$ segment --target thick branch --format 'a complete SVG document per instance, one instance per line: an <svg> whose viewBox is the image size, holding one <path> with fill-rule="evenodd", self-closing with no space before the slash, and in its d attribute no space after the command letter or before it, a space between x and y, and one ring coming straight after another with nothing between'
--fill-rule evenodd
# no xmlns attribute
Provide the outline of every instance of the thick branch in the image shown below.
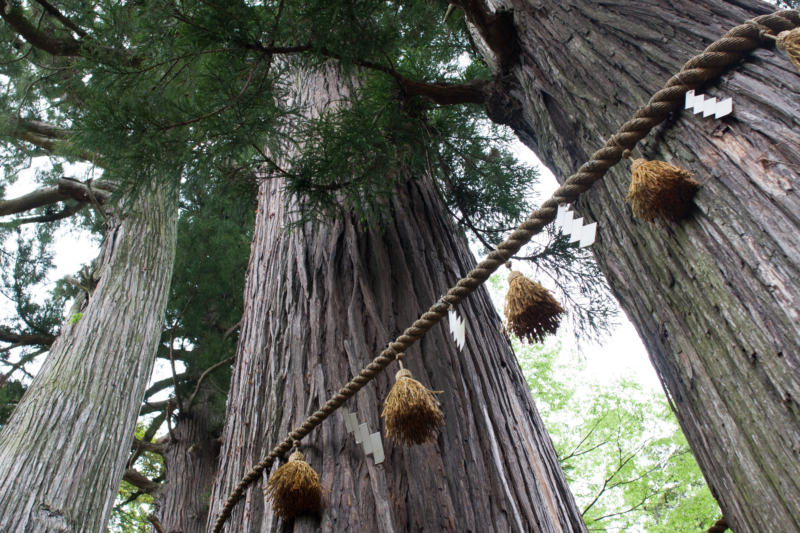
<svg viewBox="0 0 800 533"><path fill-rule="evenodd" d="M396 78L407 94L413 96L422 96L429 99L438 105L448 105L467 104L471 103L478 104L483 104L484 100L484 89L492 82L484 80L473 80L459 84L443 83L426 83L413 80L398 75Z"/></svg>
<svg viewBox="0 0 800 533"><path fill-rule="evenodd" d="M125 470L123 477L123 481L125 481L147 494L154 495L160 488L162 485L151 480L136 470L131 468Z"/></svg>
<svg viewBox="0 0 800 533"><path fill-rule="evenodd" d="M58 190L59 193L67 197L83 203L90 203L97 206L101 206L106 204L110 198L111 194L105 190L99 189L100 184L95 184L91 182L85 183L65 178L60 180L59 179Z"/></svg>
<svg viewBox="0 0 800 533"><path fill-rule="evenodd" d="M145 402L140 411L140 416L150 414L157 412L164 411L168 406L168 400L152 402Z"/></svg>
<svg viewBox="0 0 800 533"><path fill-rule="evenodd" d="M48 152L54 152L58 142L67 140L69 132L62 128L34 120L20 120L15 126L9 127L3 133L9 136L29 143ZM71 155L92 163L100 167L104 167L102 159L95 154L86 152L78 153L72 153L68 152L67 155Z"/></svg>
<svg viewBox="0 0 800 533"><path fill-rule="evenodd" d="M56 337L52 335L44 334L18 334L4 329L0 329L0 342L6 342L20 345L43 346L50 346L55 341Z"/></svg>
<svg viewBox="0 0 800 533"><path fill-rule="evenodd" d="M76 25L64 15L54 6L45 0L36 0L45 10L49 14L58 20L65 27L73 31L82 37L86 36L88 33Z"/></svg>
<svg viewBox="0 0 800 533"><path fill-rule="evenodd" d="M157 517L153 514L149 514L147 517L148 521L152 524L154 529L155 529L156 533L166 533L166 531L161 523Z"/></svg>
<svg viewBox="0 0 800 533"><path fill-rule="evenodd" d="M166 418L167 414L164 410L160 414L155 417L146 431L140 442L151 443L155 435L160 428ZM128 461L127 467L132 468L143 452L141 448L136 447L134 442L131 455ZM158 439L155 444L163 444L165 441Z"/></svg>
<svg viewBox="0 0 800 533"><path fill-rule="evenodd" d="M134 438L132 445L132 449L136 450L138 452L149 452L158 454L163 456L167 448L163 442L155 441L157 442L147 442Z"/></svg>
<svg viewBox="0 0 800 533"><path fill-rule="evenodd" d="M32 223L41 223L52 222L73 216L89 203L98 207L106 204L111 196L109 192L92 187L88 184L65 178L60 180L58 185L41 189L15 199L0 201L0 216L4 216L21 213L32 209L76 199L77 203L71 203L59 212L14 220L11 224L18 225Z"/></svg>
<svg viewBox="0 0 800 533"><path fill-rule="evenodd" d="M518 51L513 12L501 10L492 13L484 0L452 0L452 4L462 9L465 14L467 21L473 25L484 42L497 58L501 72L506 75L517 59Z"/></svg>
<svg viewBox="0 0 800 533"><path fill-rule="evenodd" d="M25 17L21 9L13 7L9 5L9 0L0 0L0 16L4 20L31 45L54 56L60 56L75 57L81 55L82 42L70 37L56 37L39 29Z"/></svg>
<svg viewBox="0 0 800 533"><path fill-rule="evenodd" d="M173 377L168 377L152 384L150 388L147 389L144 396L145 400L159 392L165 389L174 385ZM188 373L184 372L184 373L178 375L177 377L180 383L187 379Z"/></svg>
<svg viewBox="0 0 800 533"><path fill-rule="evenodd" d="M36 223L47 223L69 218L77 213L84 208L86 204L80 203L71 203L62 210L56 213L42 215L40 216L29 217L16 219L8 224L15 227L23 224Z"/></svg>

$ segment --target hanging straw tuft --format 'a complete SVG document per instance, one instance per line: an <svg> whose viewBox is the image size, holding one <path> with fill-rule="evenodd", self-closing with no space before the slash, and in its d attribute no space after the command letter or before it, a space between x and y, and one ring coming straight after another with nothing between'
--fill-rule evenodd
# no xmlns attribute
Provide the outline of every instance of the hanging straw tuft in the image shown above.
<svg viewBox="0 0 800 533"><path fill-rule="evenodd" d="M646 221L652 223L654 219L659 218L675 222L686 216L691 206L691 200L695 193L700 187L699 183L693 179L691 173L667 163L659 161L649 161L640 158L633 161L631 169L632 173L632 181L625 201L631 204L634 214ZM629 156L629 150L624 154Z"/></svg>
<svg viewBox="0 0 800 533"><path fill-rule="evenodd" d="M317 512L321 507L322 488L318 475L310 465L305 462L303 454L296 450L291 454L288 462L277 470L270 478L265 489L265 493L272 502L274 513L285 520L289 520L300 514ZM299 446L299 442L295 442L295 447Z"/></svg>
<svg viewBox="0 0 800 533"><path fill-rule="evenodd" d="M529 279L521 273L512 270L509 274L509 289L506 296L504 313L506 317L504 328L510 331L521 340L527 340L531 342L542 342L547 334L555 334L560 324L561 316L565 311L560 304L545 287ZM510 269L510 262L505 265Z"/></svg>
<svg viewBox="0 0 800 533"><path fill-rule="evenodd" d="M440 393L430 391L417 381L413 379L410 371L402 368L402 362L400 362L401 370L396 373L396 382L386 399L382 415L386 421L387 436L394 437L407 447L414 445L420 445L436 440L444 424L439 402L435 399L435 395ZM398 354L398 360L402 360L403 354Z"/></svg>
<svg viewBox="0 0 800 533"><path fill-rule="evenodd" d="M800 72L800 28L792 29L794 30L781 32L778 36L776 42L776 46L780 49L786 51L791 61Z"/></svg>

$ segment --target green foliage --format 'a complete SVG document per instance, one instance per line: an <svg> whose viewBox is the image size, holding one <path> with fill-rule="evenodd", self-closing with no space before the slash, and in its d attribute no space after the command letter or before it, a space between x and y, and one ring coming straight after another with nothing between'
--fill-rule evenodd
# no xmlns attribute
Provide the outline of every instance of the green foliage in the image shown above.
<svg viewBox="0 0 800 533"><path fill-rule="evenodd" d="M22 397L26 388L20 381L12 380L0 385L0 428L5 425L17 404Z"/></svg>
<svg viewBox="0 0 800 533"><path fill-rule="evenodd" d="M152 510L153 498L149 495L140 493L137 488L123 480L120 487L116 503L111 516L109 526L110 531L125 533L149 533L151 529L147 516ZM163 480L164 474L164 466L163 459L157 454L144 452L133 467L142 474L153 480ZM140 440L145 438L146 426L141 420L137 425L135 437Z"/></svg>
<svg viewBox="0 0 800 533"><path fill-rule="evenodd" d="M69 29L30 0L20 2L21 13L37 23L42 32L69 45L79 36L80 56L54 57L16 40L15 33L3 24L6 47L0 55L8 112L0 120L9 175L29 162L31 149L15 132L31 121L47 122L66 129L65 139L55 141L51 151L65 161L81 157L105 166L103 180L117 185L117 195L136 192L155 179L172 185L281 178L286 192L299 198L296 224L325 222L352 213L369 225L381 225L399 183L430 175L455 220L474 240L490 250L532 210L537 172L519 163L509 152L510 131L489 123L480 104L439 105L409 88L492 79L471 41L464 18L458 9L446 24L441 20L449 2L424 0L333 2L322 0L247 2L243 0L143 0L135 2L63 0L58 8L82 29ZM600 281L589 254L568 251L565 243L552 236L526 251L533 262L553 276L562 294L575 305L571 312L577 332L596 339L614 313L606 285ZM350 86L338 110L315 117L297 105L303 72L337 69Z"/></svg>
<svg viewBox="0 0 800 533"><path fill-rule="evenodd" d="M169 335L181 349L172 353L186 365L186 381L180 392L186 397L194 391L198 377L208 368L234 355L238 335L232 329L241 319L243 312L244 279L250 253L250 246L255 220L256 190L251 183L241 182L232 184L223 182L209 188L207 183L185 183L181 206L181 217L179 221L178 247L166 317L166 326L160 356L168 357ZM219 413L224 412L226 394L230 380L230 366L217 370L206 379L217 393L207 399L215 404Z"/></svg>
<svg viewBox="0 0 800 533"><path fill-rule="evenodd" d="M67 323L67 324L72 325L76 323L82 318L83 314L84 313L76 313L70 317Z"/></svg>
<svg viewBox="0 0 800 533"><path fill-rule="evenodd" d="M647 390L632 377L622 377L610 382L596 382L578 361L562 354L560 342L553 347L514 345L529 386L555 446L560 462L588 528L593 531L619 531L656 533L705 531L721 514L708 488L674 417L660 391Z"/></svg>

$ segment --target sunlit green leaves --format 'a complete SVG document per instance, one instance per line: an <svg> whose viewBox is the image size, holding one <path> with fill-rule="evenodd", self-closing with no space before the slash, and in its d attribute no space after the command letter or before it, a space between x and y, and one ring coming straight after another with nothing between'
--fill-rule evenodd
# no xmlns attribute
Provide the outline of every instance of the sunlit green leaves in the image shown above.
<svg viewBox="0 0 800 533"><path fill-rule="evenodd" d="M586 371L580 361L561 353L560 343L551 348L540 346L526 346L516 343L515 348L529 386L557 451L560 462L588 528L593 531L665 533L705 531L721 515L674 417L661 392L646 389L632 377L623 377L610 382L598 381Z"/></svg>

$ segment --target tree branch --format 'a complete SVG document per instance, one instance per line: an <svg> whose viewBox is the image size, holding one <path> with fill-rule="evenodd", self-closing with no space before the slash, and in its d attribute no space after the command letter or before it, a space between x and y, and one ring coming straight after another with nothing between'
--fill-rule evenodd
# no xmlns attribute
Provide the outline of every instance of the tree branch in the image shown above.
<svg viewBox="0 0 800 533"><path fill-rule="evenodd" d="M132 450L133 449L138 452L148 452L155 453L163 456L166 451L166 447L164 443L158 441L154 442L149 442L141 440L134 438L132 446Z"/></svg>
<svg viewBox="0 0 800 533"><path fill-rule="evenodd" d="M195 390L189 398L187 402L186 408L190 409L198 393L203 382L212 372L225 365L229 364L235 360L235 355L214 365L209 368L202 374L198 380Z"/></svg>
<svg viewBox="0 0 800 533"><path fill-rule="evenodd" d="M54 6L45 0L36 0L45 10L48 13L62 23L63 26L73 31L82 37L86 37L87 32L76 25L64 15Z"/></svg>
<svg viewBox="0 0 800 533"><path fill-rule="evenodd" d="M13 126L6 126L4 133L9 136L29 143L48 152L53 153L57 147L57 143L62 142L67 140L69 136L69 131L63 128L38 121L32 120L20 120ZM68 153L65 155L72 155L103 168L104 166L102 159L95 154L85 152L77 154Z"/></svg>
<svg viewBox="0 0 800 533"><path fill-rule="evenodd" d="M49 223L68 218L76 214L84 208L86 204L78 202L69 204L62 210L56 213L16 219L6 224L16 226L32 223Z"/></svg>
<svg viewBox="0 0 800 533"><path fill-rule="evenodd" d="M11 365L11 370L4 374L0 374L0 387L2 387L5 383L12 375L16 371L22 368L26 364L32 361L36 357L48 351L49 348L43 348L22 357L19 362ZM24 373L24 367L23 370Z"/></svg>
<svg viewBox="0 0 800 533"><path fill-rule="evenodd" d="M5 329L0 328L0 342L7 342L21 345L42 346L51 346L57 337L47 334L17 334Z"/></svg>
<svg viewBox="0 0 800 533"><path fill-rule="evenodd" d="M451 3L460 8L465 14L466 20L473 25L484 42L497 58L501 73L506 74L517 60L519 50L518 49L514 21L513 12L505 10L491 11L484 0L451 0Z"/></svg>
<svg viewBox="0 0 800 533"><path fill-rule="evenodd" d="M162 485L151 480L133 468L129 468L125 470L123 477L123 481L125 481L147 494L153 495L157 493L161 486Z"/></svg>
<svg viewBox="0 0 800 533"><path fill-rule="evenodd" d="M54 56L76 57L81 55L82 42L70 37L59 38L41 30L24 16L22 10L10 5L10 0L0 0L0 17L4 20L31 45Z"/></svg>
<svg viewBox="0 0 800 533"><path fill-rule="evenodd" d="M174 381L172 377L168 377L156 382L149 388L146 390L144 398L145 400L163 390L169 387L174 385ZM183 372L176 377L182 382L186 380L188 376L188 372Z"/></svg>
<svg viewBox="0 0 800 533"><path fill-rule="evenodd" d="M166 533L166 532L163 526L160 522L158 518L153 514L149 514L147 517L148 521L153 525L153 527L156 531L156 533Z"/></svg>
<svg viewBox="0 0 800 533"><path fill-rule="evenodd" d="M65 178L60 180L58 185L43 188L13 199L0 201L0 216L6 216L19 213L69 200L75 200L82 204L91 203L95 205L105 205L110 197L110 193L93 188L85 183ZM56 215L48 215L46 220L40 220L44 217L34 217L34 219L20 219L27 222L38 221L48 221L57 220ZM73 214L84 206L80 206L64 209Z"/></svg>

